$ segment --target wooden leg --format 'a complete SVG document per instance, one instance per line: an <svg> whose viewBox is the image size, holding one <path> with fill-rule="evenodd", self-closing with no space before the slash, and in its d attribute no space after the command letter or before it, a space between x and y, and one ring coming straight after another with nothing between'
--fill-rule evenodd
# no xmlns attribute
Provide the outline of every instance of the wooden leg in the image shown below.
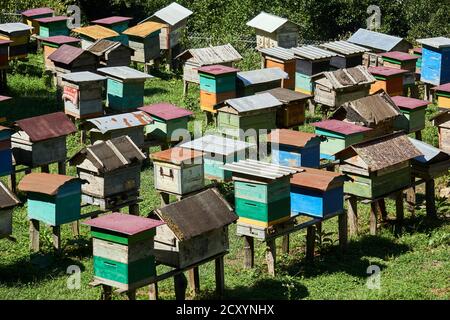
<svg viewBox="0 0 450 320"><path fill-rule="evenodd" d="M14 173L15 168L13 168L13 172L9 177L9 187L12 192L15 193L17 192L16 185L16 176L15 171Z"/></svg>
<svg viewBox="0 0 450 320"><path fill-rule="evenodd" d="M348 230L347 215L344 213L339 215L338 220L339 240L339 244L342 251L345 251L347 247L348 239Z"/></svg>
<svg viewBox="0 0 450 320"><path fill-rule="evenodd" d="M196 296L200 291L200 284L199 271L199 267L194 267L188 271L188 280L190 289Z"/></svg>
<svg viewBox="0 0 450 320"><path fill-rule="evenodd" d="M136 290L129 290L131 291L127 291L127 294L128 300L136 300Z"/></svg>
<svg viewBox="0 0 450 320"><path fill-rule="evenodd" d="M138 203L134 203L134 204L129 205L129 214L137 216L139 216L140 212L139 211L139 205Z"/></svg>
<svg viewBox="0 0 450 320"><path fill-rule="evenodd" d="M388 214L387 213L385 200L384 198L379 200L378 201L378 209L379 209L382 221L387 221Z"/></svg>
<svg viewBox="0 0 450 320"><path fill-rule="evenodd" d="M420 131L416 131L415 134L415 139L422 141L422 132L419 130Z"/></svg>
<svg viewBox="0 0 450 320"><path fill-rule="evenodd" d="M311 115L314 115L315 113L315 104L310 100L308 100L308 108Z"/></svg>
<svg viewBox="0 0 450 320"><path fill-rule="evenodd" d="M284 235L282 239L282 253L285 254L289 254L290 248L290 236L288 235Z"/></svg>
<svg viewBox="0 0 450 320"><path fill-rule="evenodd" d="M66 175L66 165L65 161L60 161L62 162L58 162L58 173L62 175Z"/></svg>
<svg viewBox="0 0 450 320"><path fill-rule="evenodd" d="M248 236L244 236L244 267L245 269L249 269L254 267L254 238Z"/></svg>
<svg viewBox="0 0 450 320"><path fill-rule="evenodd" d="M425 186L426 208L427 216L431 218L437 218L437 215L435 201L435 183L434 179L430 179L425 182Z"/></svg>
<svg viewBox="0 0 450 320"><path fill-rule="evenodd" d="M224 274L224 257L222 256L215 260L215 272L216 290L216 294L220 297L222 297L224 292L225 287Z"/></svg>
<svg viewBox="0 0 450 320"><path fill-rule="evenodd" d="M41 172L45 173L49 173L50 172L49 169L49 165L45 165L41 166Z"/></svg>
<svg viewBox="0 0 450 320"><path fill-rule="evenodd" d="M161 203L161 207L163 207L169 204L170 204L170 195L166 193L161 192L160 195Z"/></svg>
<svg viewBox="0 0 450 320"><path fill-rule="evenodd" d="M158 300L158 284L156 283L152 283L154 284L150 284L149 289L149 299L152 300Z"/></svg>
<svg viewBox="0 0 450 320"><path fill-rule="evenodd" d="M184 97L187 96L188 92L188 85L189 85L188 81L184 80L183 83L183 95Z"/></svg>
<svg viewBox="0 0 450 320"><path fill-rule="evenodd" d="M40 234L40 222L37 220L31 219L30 222L30 226L29 230L30 236L30 249L34 252L38 252L40 249L40 238L39 240Z"/></svg>
<svg viewBox="0 0 450 320"><path fill-rule="evenodd" d="M76 237L78 237L80 234L80 224L78 220L76 221L75 221L71 223L73 236Z"/></svg>
<svg viewBox="0 0 450 320"><path fill-rule="evenodd" d="M267 241L266 246L266 260L268 268L268 272L270 276L275 276L276 253L276 246L275 239L272 239Z"/></svg>
<svg viewBox="0 0 450 320"><path fill-rule="evenodd" d="M104 300L108 301L112 300L112 287L107 285L102 285L102 289L101 300Z"/></svg>
<svg viewBox="0 0 450 320"><path fill-rule="evenodd" d="M376 235L377 233L377 203L375 202L371 202L370 216L369 220L370 224L370 234L372 235Z"/></svg>
<svg viewBox="0 0 450 320"><path fill-rule="evenodd" d="M351 236L359 234L358 233L358 224L357 205L357 201L356 197L350 196L348 199L348 209L347 213L349 222L350 230L350 234Z"/></svg>
<svg viewBox="0 0 450 320"><path fill-rule="evenodd" d="M307 261L311 262L312 261L314 260L315 242L315 234L316 228L313 224L313 226L309 226L307 229L306 242L306 253L305 251Z"/></svg>
<svg viewBox="0 0 450 320"><path fill-rule="evenodd" d="M61 250L61 230L60 226L54 226L52 227L52 231L53 243L54 249L59 250Z"/></svg>
<svg viewBox="0 0 450 320"><path fill-rule="evenodd" d="M175 290L176 300L185 300L186 291L187 285L187 280L183 272L174 276L174 282Z"/></svg>
<svg viewBox="0 0 450 320"><path fill-rule="evenodd" d="M396 207L396 225L397 229L396 232L399 232L403 223L404 217L404 211L403 196L403 192L398 192L395 199Z"/></svg>
<svg viewBox="0 0 450 320"><path fill-rule="evenodd" d="M84 144L82 145L86 144L86 141L87 135L85 130L80 130L80 136L81 144Z"/></svg>

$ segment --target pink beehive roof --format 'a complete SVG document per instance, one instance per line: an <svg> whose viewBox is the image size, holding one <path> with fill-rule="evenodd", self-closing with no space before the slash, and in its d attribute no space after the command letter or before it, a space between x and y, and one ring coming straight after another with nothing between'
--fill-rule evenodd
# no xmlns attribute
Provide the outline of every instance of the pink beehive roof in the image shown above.
<svg viewBox="0 0 450 320"><path fill-rule="evenodd" d="M12 99L11 97L5 96L0 95L0 102L6 101Z"/></svg>
<svg viewBox="0 0 450 320"><path fill-rule="evenodd" d="M329 131L340 133L345 135L349 135L359 133L366 132L371 130L373 129L361 126L360 126L346 122L333 119L329 119L331 120L326 120L310 124L312 125L312 126Z"/></svg>
<svg viewBox="0 0 450 320"><path fill-rule="evenodd" d="M368 68L368 70L371 74L376 75L387 77L403 74L408 72L408 70L399 69L387 67L379 66L375 67L372 67Z"/></svg>
<svg viewBox="0 0 450 320"><path fill-rule="evenodd" d="M450 83L446 83L446 84L441 85L433 88L433 90L445 92L450 92Z"/></svg>
<svg viewBox="0 0 450 320"><path fill-rule="evenodd" d="M430 104L430 102L423 100L408 97L400 96L393 96L395 97L391 97L392 101L401 109L406 109L413 110L413 109L425 107Z"/></svg>
<svg viewBox="0 0 450 320"><path fill-rule="evenodd" d="M45 7L43 8L36 8L23 11L21 14L26 17L30 17L37 16L45 14L53 14L54 10L50 8Z"/></svg>
<svg viewBox="0 0 450 320"><path fill-rule="evenodd" d="M0 45L4 45L12 43L14 41L6 40L1 40L0 38Z"/></svg>
<svg viewBox="0 0 450 320"><path fill-rule="evenodd" d="M55 36L44 38L41 40L45 42L61 45L64 44L75 43L79 43L81 40L78 38L68 36L60 35L59 36Z"/></svg>
<svg viewBox="0 0 450 320"><path fill-rule="evenodd" d="M35 19L35 21L39 22L40 23L46 23L57 22L66 20L70 19L66 16L54 16L52 17L48 17Z"/></svg>
<svg viewBox="0 0 450 320"><path fill-rule="evenodd" d="M403 52L397 51L391 51L393 52L382 53L381 56L392 59L400 61L417 60L418 58L417 56L411 55Z"/></svg>
<svg viewBox="0 0 450 320"><path fill-rule="evenodd" d="M230 73L235 73L239 71L239 69L234 68L226 66L220 65L212 65L208 66L205 66L198 69L198 72L200 72L214 75L218 75Z"/></svg>
<svg viewBox="0 0 450 320"><path fill-rule="evenodd" d="M138 108L139 110L147 113L152 116L160 118L166 120L170 120L189 116L193 115L193 112L176 106L168 103L157 103L159 104L154 104Z"/></svg>
<svg viewBox="0 0 450 320"><path fill-rule="evenodd" d="M112 17L108 17L91 21L91 23L103 25L113 25L118 23L132 20L132 18L131 17L115 16L110 16Z"/></svg>

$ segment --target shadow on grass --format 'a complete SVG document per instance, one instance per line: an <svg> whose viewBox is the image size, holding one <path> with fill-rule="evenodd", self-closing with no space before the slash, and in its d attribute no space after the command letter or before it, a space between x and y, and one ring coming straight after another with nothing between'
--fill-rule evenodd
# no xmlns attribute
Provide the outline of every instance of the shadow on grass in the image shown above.
<svg viewBox="0 0 450 320"><path fill-rule="evenodd" d="M168 90L161 88L155 87L151 87L153 88L145 88L144 92L144 96L146 97L154 95L163 94L167 93L168 91Z"/></svg>
<svg viewBox="0 0 450 320"><path fill-rule="evenodd" d="M19 94L13 94L13 99L6 106L1 106L0 110L1 114L7 118L8 122L12 122L18 120L36 116L50 113L60 111L62 111L62 107L58 106L55 96L47 92L45 93L40 93L35 96L28 96L24 97Z"/></svg>

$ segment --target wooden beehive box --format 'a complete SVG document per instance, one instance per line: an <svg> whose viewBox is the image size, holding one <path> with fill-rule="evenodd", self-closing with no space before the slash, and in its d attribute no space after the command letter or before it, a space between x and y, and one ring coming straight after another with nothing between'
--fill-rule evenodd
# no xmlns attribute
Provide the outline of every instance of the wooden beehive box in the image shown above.
<svg viewBox="0 0 450 320"><path fill-rule="evenodd" d="M413 176L427 180L434 179L447 174L450 168L450 154L419 140L408 138L414 145L423 155L415 158L411 160L412 172Z"/></svg>
<svg viewBox="0 0 450 320"><path fill-rule="evenodd" d="M13 169L12 164L12 160L11 137L11 129L6 127L0 126L0 164L1 162L0 171L0 177L3 176L10 175Z"/></svg>
<svg viewBox="0 0 450 320"><path fill-rule="evenodd" d="M20 23L7 23L3 24L0 24L0 40L8 40L13 42L9 46L9 60L19 59L26 58L28 53L28 46L30 39L30 31L34 29L26 24Z"/></svg>
<svg viewBox="0 0 450 320"><path fill-rule="evenodd" d="M433 38L419 39L416 41L422 44L422 54L421 77L422 82L435 85L445 84L450 82L450 38L446 37L437 37Z"/></svg>
<svg viewBox="0 0 450 320"><path fill-rule="evenodd" d="M55 16L51 17L47 17L35 19L36 22L39 23L39 37L65 36L69 36L70 31L67 25L67 21L69 18L65 16Z"/></svg>
<svg viewBox="0 0 450 320"><path fill-rule="evenodd" d="M62 76L62 83L63 89L62 98L64 102L64 112L71 117L78 119L83 119L97 117L103 115L103 103L102 92L106 78L91 72L74 72Z"/></svg>
<svg viewBox="0 0 450 320"><path fill-rule="evenodd" d="M64 44L55 51L48 56L48 60L52 62L54 66L54 70L58 75L58 85L61 85L61 75L73 72L77 72L88 71L95 72L98 64L98 59L95 55L90 52L74 46L66 44Z"/></svg>
<svg viewBox="0 0 450 320"><path fill-rule="evenodd" d="M50 114L29 118L17 121L16 124L20 130L12 135L12 150L16 165L26 165L32 168L58 162L65 161L67 152L66 141L66 136L77 131L75 126L63 112L58 112Z"/></svg>
<svg viewBox="0 0 450 320"><path fill-rule="evenodd" d="M346 174L352 179L344 183L344 193L362 197L369 199L376 199L388 195L393 192L403 189L411 185L411 160L423 154L410 142L406 135L397 133L350 146L346 149L336 154L336 158L340 160L339 172Z"/></svg>
<svg viewBox="0 0 450 320"><path fill-rule="evenodd" d="M282 87L285 80L288 79L288 74L279 68L275 67L273 68L267 68L255 70L239 72L237 74L237 97L241 97L253 95L258 92L264 91L276 88Z"/></svg>
<svg viewBox="0 0 450 320"><path fill-rule="evenodd" d="M204 178L203 152L177 147L174 148L151 154L151 158L154 165L154 184L156 190L178 195L184 195L203 189L205 185Z"/></svg>
<svg viewBox="0 0 450 320"><path fill-rule="evenodd" d="M114 41L118 41L125 45L128 45L128 36L122 33L129 28L129 24L132 19L131 17L115 16L110 16L112 17L108 17L91 21L92 24L99 25L110 29L118 33L120 35L114 39Z"/></svg>
<svg viewBox="0 0 450 320"><path fill-rule="evenodd" d="M130 28L124 31L124 35L128 36L128 46L134 50L134 55L131 57L132 61L142 63L147 63L159 57L160 57L160 42L159 37L161 30L165 25L157 22L148 21Z"/></svg>
<svg viewBox="0 0 450 320"><path fill-rule="evenodd" d="M256 145L240 141L226 138L221 136L210 135L206 135L202 137L182 144L179 147L204 152L204 174L206 179L221 181L230 181L232 176L230 172L223 171L222 165L248 158L248 153L254 151Z"/></svg>
<svg viewBox="0 0 450 320"><path fill-rule="evenodd" d="M0 181L0 239L11 236L12 234L12 215L14 207L20 203L20 202L16 196Z"/></svg>
<svg viewBox="0 0 450 320"><path fill-rule="evenodd" d="M389 95L382 91L381 91L372 95L348 102L345 103L335 111L331 117L333 119L344 121L363 126L374 129L366 133L373 137L382 136L393 132L396 130L399 123L405 123L406 119Z"/></svg>
<svg viewBox="0 0 450 320"><path fill-rule="evenodd" d="M98 57L99 67L112 67L129 66L131 63L131 58L134 54L134 50L125 45L120 42L116 41L112 41L104 39L100 39L95 42L89 47L86 49Z"/></svg>
<svg viewBox="0 0 450 320"><path fill-rule="evenodd" d="M125 290L142 287L143 283L149 283L156 274L156 269L154 247L154 238L157 227L165 224L157 220L125 214L117 213L112 213L84 222L84 224L91 227L91 235L93 239L94 273L94 279L106 285Z"/></svg>
<svg viewBox="0 0 450 320"><path fill-rule="evenodd" d="M417 57L416 65L416 69L415 70L416 74L420 75L421 74L422 58L422 49L421 47L417 47L410 50L410 54L411 54Z"/></svg>
<svg viewBox="0 0 450 320"><path fill-rule="evenodd" d="M285 18L280 17L264 12L262 12L245 24L248 26L255 29L256 36L257 48L269 48L276 47L291 48L298 45L299 26Z"/></svg>
<svg viewBox="0 0 450 320"><path fill-rule="evenodd" d="M442 109L450 109L450 83L447 83L433 88L437 102L438 107Z"/></svg>
<svg viewBox="0 0 450 320"><path fill-rule="evenodd" d="M324 43L319 46L331 52L335 52L337 55L331 58L330 65L333 68L338 69L347 68L351 68L362 65L363 59L363 54L369 51L369 49L363 47L344 40L335 41Z"/></svg>
<svg viewBox="0 0 450 320"><path fill-rule="evenodd" d="M63 175L44 173L30 173L21 180L18 186L19 190L27 193L28 207L28 218L40 221L52 226L58 226L75 221L80 220L81 206L81 187L82 181L75 177Z"/></svg>
<svg viewBox="0 0 450 320"><path fill-rule="evenodd" d="M259 135L258 130L270 130L276 128L276 116L278 108L282 106L281 102L269 93L261 93L261 94L226 100L221 107L218 107L217 126L218 131L227 136L236 137L244 139L246 135Z"/></svg>
<svg viewBox="0 0 450 320"><path fill-rule="evenodd" d="M344 187L345 176L338 173L315 169L307 168L301 168L303 171L294 174L290 181L291 185L291 212L292 216L302 215L306 215L314 217L323 218L329 215L343 211L344 207Z"/></svg>
<svg viewBox="0 0 450 320"><path fill-rule="evenodd" d="M224 165L224 170L232 172L232 178L234 182L235 198L235 211L239 218L239 223L266 228L283 222L289 220L291 216L290 193L290 179L293 174L297 172L297 169L253 160L240 160L242 161Z"/></svg>
<svg viewBox="0 0 450 320"><path fill-rule="evenodd" d="M321 73L313 77L314 83L314 98L315 102L331 107L338 107L347 102L368 96L372 84L377 80L368 72L366 67L360 66L351 68L345 69L341 69L334 71Z"/></svg>
<svg viewBox="0 0 450 320"><path fill-rule="evenodd" d="M263 48L259 49L263 59L262 66L264 68L272 68L276 67L279 68L288 74L288 79L285 79L282 84L283 88L295 90L296 59L293 53L290 49L279 47L274 47L272 48Z"/></svg>
<svg viewBox="0 0 450 320"><path fill-rule="evenodd" d="M81 40L81 45L82 49L86 49L92 45L96 41L101 39L105 39L113 41L119 37L119 33L115 31L105 27L98 25L91 25L89 26L72 29L72 32L77 33Z"/></svg>
<svg viewBox="0 0 450 320"><path fill-rule="evenodd" d="M12 100L12 98L7 96L4 96L0 95L0 123L6 122L7 120L6 115L11 111L9 108L10 103Z"/></svg>
<svg viewBox="0 0 450 320"><path fill-rule="evenodd" d="M147 74L126 66L119 67L110 67L97 69L99 73L105 75L107 78L107 105L110 109L121 112L124 112L136 109L143 106L144 102L144 91L145 81L154 77L148 74Z"/></svg>
<svg viewBox="0 0 450 320"><path fill-rule="evenodd" d="M9 65L9 47L12 42L11 40L0 40L0 70L7 69Z"/></svg>
<svg viewBox="0 0 450 320"><path fill-rule="evenodd" d="M31 32L31 34L39 34L39 23L35 20L39 18L52 17L54 13L54 10L50 8L44 7L42 8L35 8L27 10L21 12L22 18L22 22L33 28Z"/></svg>
<svg viewBox="0 0 450 320"><path fill-rule="evenodd" d="M425 128L425 123L426 109L430 102L413 98L406 97L400 96L392 97L392 100L400 110L405 117L399 119L403 119L403 123L399 123L398 129L404 129L406 133L410 133L419 131Z"/></svg>
<svg viewBox="0 0 450 320"><path fill-rule="evenodd" d="M166 142L178 142L185 136L188 131L188 125L189 119L193 116L193 112L168 103L159 103L138 108L138 110L146 112L154 121L145 127L145 134L150 140L155 139Z"/></svg>
<svg viewBox="0 0 450 320"><path fill-rule="evenodd" d="M236 221L238 218L224 198L222 197L217 189L213 188L155 210L156 215L167 224L158 226L155 238L155 253L156 259L159 263L177 268L184 268L198 263L222 253L226 253L229 249L228 226Z"/></svg>
<svg viewBox="0 0 450 320"><path fill-rule="evenodd" d="M371 135L368 133L373 129L365 127L342 121L330 119L332 120L325 120L320 122L312 123L315 128L315 134L324 138L320 145L320 158L334 160L334 154L352 145L367 140Z"/></svg>
<svg viewBox="0 0 450 320"><path fill-rule="evenodd" d="M439 148L448 153L450 153L450 110L448 109L444 109L444 110L440 112L429 120L433 122L433 125L437 127L438 128L439 136Z"/></svg>
<svg viewBox="0 0 450 320"><path fill-rule="evenodd" d="M88 131L91 144L93 144L97 141L105 141L125 135L129 136L136 146L140 148L144 146L144 127L153 122L151 117L144 112L140 111L133 112L90 119L87 119L81 126L82 129Z"/></svg>
<svg viewBox="0 0 450 320"><path fill-rule="evenodd" d="M46 70L55 71L55 66L53 62L49 58L49 56L64 44L71 45L75 47L79 47L80 43L80 39L72 37L66 36L55 36L41 39L43 50L44 62Z"/></svg>
<svg viewBox="0 0 450 320"><path fill-rule="evenodd" d="M403 86L406 87L414 86L416 78L416 65L418 58L417 56L402 52L396 51L392 51L394 52L389 52L380 54L383 60L383 66L387 67L400 69L403 70L409 71L403 75Z"/></svg>
<svg viewBox="0 0 450 320"><path fill-rule="evenodd" d="M392 51L396 51L407 52L412 47L411 43L410 43L402 38L362 28L359 28L347 41L369 49L375 53L379 53Z"/></svg>
<svg viewBox="0 0 450 320"><path fill-rule="evenodd" d="M217 65L203 66L197 70L200 84L200 106L201 110L216 113L214 106L228 99L236 98L236 77L239 70L231 67Z"/></svg>
<svg viewBox="0 0 450 320"><path fill-rule="evenodd" d="M367 70L375 77L376 81L371 87L370 94L376 93L380 90L383 90L391 96L402 95L403 93L403 85L404 76L409 72L406 70L381 66L376 67L371 67Z"/></svg>
<svg viewBox="0 0 450 320"><path fill-rule="evenodd" d="M271 146L272 163L283 166L298 167L302 166L305 167L318 168L320 164L320 137L314 134L284 129L271 130L268 140Z"/></svg>
<svg viewBox="0 0 450 320"><path fill-rule="evenodd" d="M85 148L73 156L70 160L70 165L77 167L78 177L87 182L82 186L83 200L84 203L90 203L90 197L94 197L98 199L104 199L133 191L139 193L141 177L140 177L142 161L146 159L145 156L128 136L121 136L107 141L99 142Z"/></svg>
<svg viewBox="0 0 450 320"><path fill-rule="evenodd" d="M277 128L289 128L296 127L303 124L305 120L305 107L306 103L312 96L291 90L283 88L278 88L258 93L257 94L269 93L282 103L283 105L279 108L277 110L276 120Z"/></svg>

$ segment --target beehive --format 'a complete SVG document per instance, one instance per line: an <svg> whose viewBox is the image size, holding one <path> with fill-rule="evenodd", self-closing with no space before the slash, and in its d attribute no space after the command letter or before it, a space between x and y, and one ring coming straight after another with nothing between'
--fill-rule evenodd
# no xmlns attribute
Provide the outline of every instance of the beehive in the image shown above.
<svg viewBox="0 0 450 320"><path fill-rule="evenodd" d="M413 46L409 42L400 37L398 37L362 28L360 28L347 40L350 42L369 49L375 53L379 53L392 51L396 51L407 52Z"/></svg>
<svg viewBox="0 0 450 320"><path fill-rule="evenodd" d="M0 40L8 40L13 42L9 44L9 60L19 59L26 58L28 53L28 46L30 39L30 32L34 28L22 23L6 23L4 24L0 24Z"/></svg>
<svg viewBox="0 0 450 320"><path fill-rule="evenodd" d="M54 63L49 59L49 56L64 44L73 46L78 47L80 43L80 39L72 37L66 36L54 36L42 39L41 40L43 51L44 61L46 69L47 70L55 71L55 67Z"/></svg>
<svg viewBox="0 0 450 320"><path fill-rule="evenodd" d="M422 44L422 54L421 77L422 82L435 85L445 84L450 82L450 38L446 37L437 37L433 38L419 39L416 41Z"/></svg>
<svg viewBox="0 0 450 320"><path fill-rule="evenodd" d="M35 19L36 22L39 23L39 37L65 36L69 36L70 31L67 25L67 21L69 18L65 16L55 16L51 17L47 17Z"/></svg>
<svg viewBox="0 0 450 320"><path fill-rule="evenodd" d="M434 123L432 124L438 128L439 136L439 148L443 150L445 152L450 153L450 110L448 109L445 109L434 116L430 119L430 120Z"/></svg>
<svg viewBox="0 0 450 320"><path fill-rule="evenodd" d="M39 23L35 21L35 20L39 18L52 17L54 13L54 10L50 8L42 7L44 8L35 8L27 10L21 12L23 23L29 25L27 26L34 27L30 34L39 34Z"/></svg>
<svg viewBox="0 0 450 320"><path fill-rule="evenodd" d="M436 98L438 107L444 109L450 109L450 83L447 83L433 88Z"/></svg>
<svg viewBox="0 0 450 320"><path fill-rule="evenodd" d="M12 215L14 207L20 203L16 196L0 181L0 239L7 237L12 235Z"/></svg>
<svg viewBox="0 0 450 320"><path fill-rule="evenodd" d="M90 52L74 46L66 44L63 44L56 50L48 56L48 58L54 66L54 70L58 75L58 85L62 84L61 83L61 75L73 72L77 72L88 71L95 72L98 64L98 59L95 55Z"/></svg>
<svg viewBox="0 0 450 320"><path fill-rule="evenodd" d="M401 69L388 67L371 67L367 70L374 76L377 81L371 86L370 93L371 94L378 92L379 90L383 90L391 96L402 95L403 93L403 82L404 76L409 71Z"/></svg>
<svg viewBox="0 0 450 320"><path fill-rule="evenodd" d="M101 39L105 39L113 41L119 37L119 33L115 31L105 27L98 25L89 25L91 26L79 27L81 28L72 29L72 32L77 33L81 39L81 45L82 49L86 49L90 46L96 41Z"/></svg>
<svg viewBox="0 0 450 320"><path fill-rule="evenodd" d="M399 128L404 130L408 133L416 132L421 130L425 128L425 123L426 109L430 102L422 100L406 97L400 96L392 97L392 100L401 111L405 117L407 121L402 121L405 123L399 124Z"/></svg>
<svg viewBox="0 0 450 320"><path fill-rule="evenodd" d="M288 74L288 79L285 79L282 84L283 88L295 90L295 86L296 60L293 53L290 49L279 47L274 47L272 48L263 48L259 49L263 59L263 68L272 68L276 67L279 68Z"/></svg>
<svg viewBox="0 0 450 320"><path fill-rule="evenodd" d="M383 64L385 67L389 67L403 70L407 70L408 72L404 74L403 82L403 86L406 87L415 86L415 78L416 66L418 58L417 56L402 52L396 51L392 51L394 52L389 52L380 54L383 59Z"/></svg>
<svg viewBox="0 0 450 320"><path fill-rule="evenodd" d="M447 174L450 167L450 154L444 151L434 147L422 141L411 138L409 138L410 142L424 155L414 158L411 162L412 172L413 176L427 180L434 179Z"/></svg>
<svg viewBox="0 0 450 320"><path fill-rule="evenodd" d="M92 24L94 24L102 26L110 29L118 33L120 35L114 39L114 41L118 41L125 45L128 45L128 36L122 33L129 28L129 23L132 19L131 17L115 16L110 16L112 17L108 17L91 21Z"/></svg>
<svg viewBox="0 0 450 320"><path fill-rule="evenodd" d="M344 40L335 41L324 43L319 46L331 52L335 52L337 55L331 58L330 65L333 69L351 68L362 65L363 59L363 54L369 51L369 49L363 47Z"/></svg>
<svg viewBox="0 0 450 320"><path fill-rule="evenodd" d="M146 63L159 57L160 55L160 42L159 37L161 30L165 25L160 23L154 22L149 21L135 26L128 29L123 32L124 35L128 36L128 45L134 50L134 54L131 59L135 62Z"/></svg>
<svg viewBox="0 0 450 320"><path fill-rule="evenodd" d="M131 58L134 54L134 50L124 45L120 42L116 41L112 41L104 39L99 39L86 49L98 57L99 67L112 67L129 66L131 63Z"/></svg>

